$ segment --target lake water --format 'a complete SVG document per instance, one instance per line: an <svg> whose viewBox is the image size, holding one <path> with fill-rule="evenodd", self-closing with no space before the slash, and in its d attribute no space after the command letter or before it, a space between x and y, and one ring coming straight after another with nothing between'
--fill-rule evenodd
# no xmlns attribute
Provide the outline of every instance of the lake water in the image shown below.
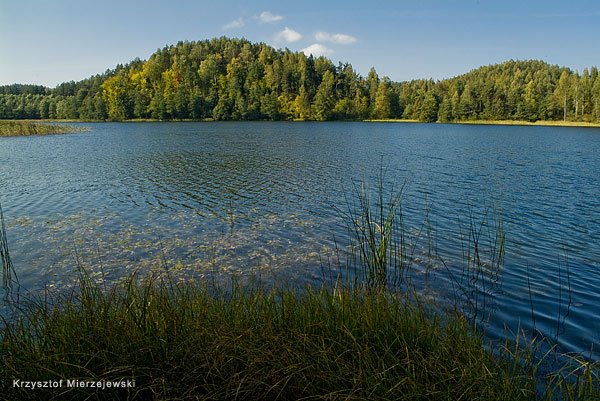
<svg viewBox="0 0 600 401"><path fill-rule="evenodd" d="M559 341L562 350L588 352L600 339L600 130L577 128L375 123L226 123L88 123L89 132L56 136L0 138L0 202L4 210L12 258L23 289L63 288L74 281L76 260L97 277L114 280L136 270L169 270L178 280L207 275L232 274L245 277L255 274L300 284L319 283L324 275L332 275L345 263L343 253L348 242L346 223L341 215L356 196L354 186L364 183L374 188L383 168L386 188L404 186L403 207L405 231L414 247L414 264L409 278L421 293L447 303L462 289L485 308L489 336L496 339L521 329L540 332ZM504 263L498 272L485 265L486 251L500 221L506 238ZM465 270L471 223L481 234L479 250L484 264L481 273L475 276Z"/></svg>

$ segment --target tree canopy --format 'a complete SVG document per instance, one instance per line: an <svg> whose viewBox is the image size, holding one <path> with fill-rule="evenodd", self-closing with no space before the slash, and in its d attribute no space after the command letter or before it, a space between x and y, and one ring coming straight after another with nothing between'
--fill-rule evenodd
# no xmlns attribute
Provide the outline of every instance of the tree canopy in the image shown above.
<svg viewBox="0 0 600 401"><path fill-rule="evenodd" d="M220 38L193 42L183 42L157 50L147 61L136 60L78 82L66 82L52 89L37 85L13 84L0 87L0 119L47 119L122 120L140 118L160 119L269 120L305 119L316 120L348 120L401 118L432 122L487 119L504 120L567 120L600 121L600 81L597 68L593 67L580 73L541 61L513 61L482 67L460 76L438 81L420 79L407 82L393 82L387 77L379 77L374 68L363 78L348 63L335 65L328 58L308 56L302 53L275 49L263 43L251 43L245 39Z"/></svg>

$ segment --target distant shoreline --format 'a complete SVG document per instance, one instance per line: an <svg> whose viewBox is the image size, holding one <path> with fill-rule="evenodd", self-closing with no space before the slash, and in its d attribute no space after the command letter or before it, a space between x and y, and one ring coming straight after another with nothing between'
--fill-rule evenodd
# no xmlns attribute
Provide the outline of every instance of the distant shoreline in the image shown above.
<svg viewBox="0 0 600 401"><path fill-rule="evenodd" d="M468 120L441 122L427 122L411 119L377 119L355 120L332 120L326 121L304 120L294 119L296 120L274 120L278 122L355 122L378 123L410 123L433 124L485 125L537 126L573 127L594 128L600 128L600 123L596 123L579 121L563 121L541 120L533 122L517 120ZM119 121L101 120L51 119L42 119L36 120L26 119L24 120L0 120L0 125L6 123L31 124L36 125L40 123L43 126L47 124L60 123L99 123L110 122L133 123L182 122L269 122L273 120L223 120L203 119L171 119L167 120L151 119L132 119ZM59 133L63 133L76 132L80 131L77 127L65 126L57 126L66 128ZM49 134L47 133L36 133L32 134L20 134L23 135L32 135ZM14 136L4 134L0 131L0 136Z"/></svg>
<svg viewBox="0 0 600 401"><path fill-rule="evenodd" d="M450 124L473 125L503 125L526 126L547 126L570 127L579 127L600 128L600 123L596 123L576 121L563 121L541 120L534 122L515 120L463 120L459 121L437 122L431 124ZM366 122L378 122L401 123L428 123L416 120L394 119L383 119L379 120L363 120Z"/></svg>

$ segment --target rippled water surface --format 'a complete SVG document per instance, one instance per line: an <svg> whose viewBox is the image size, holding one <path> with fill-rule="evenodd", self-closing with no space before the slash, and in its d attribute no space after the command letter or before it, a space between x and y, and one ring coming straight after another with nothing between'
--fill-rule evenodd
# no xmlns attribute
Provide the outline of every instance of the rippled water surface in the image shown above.
<svg viewBox="0 0 600 401"><path fill-rule="evenodd" d="M180 279L217 272L245 275L255 272L298 282L316 282L345 262L338 260L347 242L347 230L340 212L346 210L354 195L354 186L364 182L375 185L382 166L387 188L404 186L403 208L407 235L415 244L415 282L423 293L444 300L462 289L475 290L491 315L490 334L501 338L507 330L536 329L558 340L566 351L587 351L600 337L600 130L580 128L363 123L264 123L89 123L90 132L55 136L0 138L0 201L4 209L10 251L23 288L63 287L74 280L76 260L97 274L113 280L137 269L168 269ZM481 232L481 254L500 221L506 238L504 262L500 271L484 271L477 277L465 271L470 232Z"/></svg>

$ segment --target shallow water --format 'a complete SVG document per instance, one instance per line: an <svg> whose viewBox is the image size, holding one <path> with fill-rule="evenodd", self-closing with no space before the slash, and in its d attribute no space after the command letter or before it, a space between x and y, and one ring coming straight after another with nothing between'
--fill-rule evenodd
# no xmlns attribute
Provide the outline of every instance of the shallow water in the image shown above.
<svg viewBox="0 0 600 401"><path fill-rule="evenodd" d="M168 271L180 280L222 272L246 277L255 273L299 283L317 283L345 263L342 255L348 240L343 213L356 195L353 186L365 182L375 186L382 165L387 188L404 186L403 207L406 231L415 248L412 281L422 293L445 302L464 289L489 321L488 334L497 339L518 329L538 330L559 342L564 351L587 351L600 340L600 157L600 129L581 128L374 123L226 123L111 123L85 124L90 132L53 136L0 138L0 201L4 209L11 255L23 289L60 288L72 283L78 262L98 277L114 280L137 269ZM482 232L479 249L483 263L488 263L486 250L500 220L506 237L503 269L496 271L486 264L478 275L465 271L471 221ZM432 257L432 248L442 259Z"/></svg>

